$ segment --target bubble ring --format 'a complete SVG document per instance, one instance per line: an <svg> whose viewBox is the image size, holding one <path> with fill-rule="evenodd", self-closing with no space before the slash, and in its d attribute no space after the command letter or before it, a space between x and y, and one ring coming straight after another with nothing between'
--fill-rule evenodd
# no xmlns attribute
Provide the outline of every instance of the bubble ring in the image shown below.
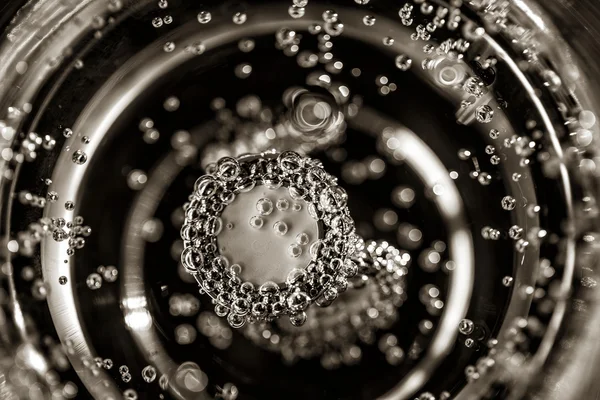
<svg viewBox="0 0 600 400"><path fill-rule="evenodd" d="M359 240L347 204L347 196L334 177L325 172L320 161L308 158L291 151L280 153L269 152L237 158L225 157L207 168L208 173L197 180L189 202L184 207L186 217L181 231L184 247L181 258L186 271L195 277L202 291L207 293L214 301L216 314L228 318L229 324L236 328L243 326L246 321L268 321L283 315L289 315L292 323L297 326L302 325L306 319L305 310L312 304L323 300L327 290L333 288L341 293L348 286L348 278L357 273L350 258L355 250L354 244ZM281 283L265 282L258 288L248 282L244 282L227 268L227 260L220 254L217 244L217 236L220 231L220 215L227 206L220 195L225 192L237 194L249 191L257 184L272 188L287 187L292 198L305 201L308 205L308 213L318 222L319 238L311 247L312 260L306 267L301 277L296 276Z"/></svg>

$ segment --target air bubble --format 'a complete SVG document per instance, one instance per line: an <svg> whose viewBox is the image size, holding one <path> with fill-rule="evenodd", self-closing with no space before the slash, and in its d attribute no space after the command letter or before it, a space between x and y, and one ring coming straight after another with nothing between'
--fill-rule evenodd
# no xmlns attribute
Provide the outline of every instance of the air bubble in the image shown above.
<svg viewBox="0 0 600 400"><path fill-rule="evenodd" d="M162 236L164 229L163 225L161 220L157 218L151 218L147 220L142 224L141 237L148 242L153 243L157 242Z"/></svg>
<svg viewBox="0 0 600 400"><path fill-rule="evenodd" d="M217 176L223 180L227 182L231 182L238 178L241 171L239 163L236 159L229 157L224 157L219 160L217 164Z"/></svg>
<svg viewBox="0 0 600 400"><path fill-rule="evenodd" d="M148 180L147 175L143 171L139 170L132 170L128 175L127 180L127 184L130 189L135 190L139 190L144 187Z"/></svg>
<svg viewBox="0 0 600 400"><path fill-rule="evenodd" d="M256 204L256 208L259 213L260 214L264 216L269 215L272 213L273 209L273 204L271 200L267 198L262 198L258 200Z"/></svg>
<svg viewBox="0 0 600 400"><path fill-rule="evenodd" d="M49 202L53 203L57 201L59 198L59 196L57 192L53 191L49 191L46 196L46 198Z"/></svg>
<svg viewBox="0 0 600 400"><path fill-rule="evenodd" d="M375 25L376 19L375 17L370 15L367 15L363 17L363 21L364 25L368 26L372 26Z"/></svg>
<svg viewBox="0 0 600 400"><path fill-rule="evenodd" d="M168 388L169 382L169 377L165 374L163 375L161 375L159 379L159 386L162 390L166 390Z"/></svg>
<svg viewBox="0 0 600 400"><path fill-rule="evenodd" d="M562 81L560 77L555 71L551 70L546 70L542 71L541 75L544 80L544 86L548 87L550 91L555 91L559 90L562 85Z"/></svg>
<svg viewBox="0 0 600 400"><path fill-rule="evenodd" d="M87 155L81 150L76 150L73 154L72 159L73 163L80 165L84 164L87 160Z"/></svg>
<svg viewBox="0 0 600 400"><path fill-rule="evenodd" d="M239 394L239 390L236 386L231 383L225 383L220 393L219 392L219 397L223 399L224 400L235 400L237 399Z"/></svg>
<svg viewBox="0 0 600 400"><path fill-rule="evenodd" d="M445 67L442 71L444 72L439 75L444 77L444 79L445 83L450 82L454 82L456 78L457 74L455 69L452 67ZM435 49L435 46L431 44L427 44L423 46L423 52L426 54L432 54Z"/></svg>
<svg viewBox="0 0 600 400"><path fill-rule="evenodd" d="M404 353L403 349L398 346L396 346L389 348L385 353L385 357L387 362L391 365L395 366L400 364L404 361L405 357L405 353Z"/></svg>
<svg viewBox="0 0 600 400"><path fill-rule="evenodd" d="M481 172L477 177L478 182L483 186L486 186L490 184L492 180L492 176L489 174L485 172Z"/></svg>
<svg viewBox="0 0 600 400"><path fill-rule="evenodd" d="M286 223L282 221L276 221L273 226L273 229L276 235L277 234L278 236L282 236L286 235L287 231L288 231L288 227Z"/></svg>
<svg viewBox="0 0 600 400"><path fill-rule="evenodd" d="M232 18L232 19L235 24L240 25L246 22L247 18L247 16L246 14L241 12L236 12Z"/></svg>
<svg viewBox="0 0 600 400"><path fill-rule="evenodd" d="M302 159L299 154L294 152L288 151L283 153L278 156L277 161L282 170L287 173L291 173L298 172L302 167Z"/></svg>
<svg viewBox="0 0 600 400"><path fill-rule="evenodd" d="M256 229L260 229L264 225L264 221L262 217L258 216L253 216L252 218L251 216L249 223L252 228Z"/></svg>
<svg viewBox="0 0 600 400"><path fill-rule="evenodd" d="M529 217L533 218L538 215L541 211L541 207L539 205L535 204L531 204L527 206L527 213Z"/></svg>
<svg viewBox="0 0 600 400"><path fill-rule="evenodd" d="M319 201L320 206L324 211L329 212L337 212L346 206L347 200L347 195L344 189L338 186L333 187L329 187L320 194Z"/></svg>
<svg viewBox="0 0 600 400"><path fill-rule="evenodd" d="M337 21L337 22L330 23L326 23L324 27L325 32L330 35L334 37L340 36L343 33L344 29L344 25L341 21Z"/></svg>
<svg viewBox="0 0 600 400"><path fill-rule="evenodd" d="M249 53L250 52L255 48L255 44L254 40L250 39L241 39L238 44L238 46L239 50L245 53Z"/></svg>
<svg viewBox="0 0 600 400"><path fill-rule="evenodd" d="M212 217L207 221L206 226L206 232L208 235L215 236L219 235L221 231L223 226L223 222L221 217Z"/></svg>
<svg viewBox="0 0 600 400"><path fill-rule="evenodd" d="M149 383L153 382L156 378L157 374L156 369L152 366L148 365L142 369L141 375L145 382Z"/></svg>
<svg viewBox="0 0 600 400"><path fill-rule="evenodd" d="M53 229L52 236L53 240L57 242L61 242L67 239L68 238L68 234L62 229L55 229L54 231Z"/></svg>
<svg viewBox="0 0 600 400"><path fill-rule="evenodd" d="M163 50L166 52L172 52L175 50L176 46L174 42L169 42L171 41L164 43Z"/></svg>
<svg viewBox="0 0 600 400"><path fill-rule="evenodd" d="M293 312L297 312L305 310L309 306L310 302L310 297L306 293L301 291L298 291L292 294L291 294L287 301L288 306Z"/></svg>
<svg viewBox="0 0 600 400"><path fill-rule="evenodd" d="M276 203L276 208L281 211L287 211L289 208L289 201L286 199L280 198L282 199L278 199Z"/></svg>
<svg viewBox="0 0 600 400"><path fill-rule="evenodd" d="M475 327L474 322L468 319L463 319L459 324L459 332L464 335L468 335L472 333L473 333Z"/></svg>
<svg viewBox="0 0 600 400"><path fill-rule="evenodd" d="M286 28L282 28L275 35L277 43L281 48L284 48L289 46L293 44L297 37L295 31Z"/></svg>
<svg viewBox="0 0 600 400"><path fill-rule="evenodd" d="M337 21L338 19L338 14L333 10L325 10L327 11L323 12L322 17L323 21L327 23L333 23Z"/></svg>
<svg viewBox="0 0 600 400"><path fill-rule="evenodd" d="M118 276L118 269L114 266L109 266L105 267L102 273L102 276L105 281L111 283L109 282L114 282L117 280Z"/></svg>
<svg viewBox="0 0 600 400"><path fill-rule="evenodd" d="M233 313L229 313L227 317L227 321L229 322L230 326L237 329L243 327L246 321L246 319L242 316L238 314Z"/></svg>
<svg viewBox="0 0 600 400"><path fill-rule="evenodd" d="M523 239L519 239L515 244L515 250L520 253L524 253L529 245L529 242Z"/></svg>
<svg viewBox="0 0 600 400"><path fill-rule="evenodd" d="M158 17L154 17L152 21L152 26L156 28L158 28L162 27L163 23L163 22L162 18Z"/></svg>
<svg viewBox="0 0 600 400"><path fill-rule="evenodd" d="M246 63L242 64L241 64L236 67L234 72L237 77L241 79L245 79L245 78L249 77L253 70L251 65Z"/></svg>
<svg viewBox="0 0 600 400"><path fill-rule="evenodd" d="M238 264L232 264L229 269L230 269L230 273L233 275L240 275L242 271L242 267Z"/></svg>
<svg viewBox="0 0 600 400"><path fill-rule="evenodd" d="M315 35L321 32L322 30L322 26L318 24L311 24L308 28L309 33L313 35Z"/></svg>
<svg viewBox="0 0 600 400"><path fill-rule="evenodd" d="M298 327L304 325L307 319L307 315L304 311L297 313L290 316L290 321L292 325Z"/></svg>
<svg viewBox="0 0 600 400"><path fill-rule="evenodd" d="M309 235L303 232L301 233L299 233L296 237L296 243L303 246L308 244L309 242Z"/></svg>
<svg viewBox="0 0 600 400"><path fill-rule="evenodd" d="M302 249L299 245L295 244L292 244L288 246L288 250L287 251L289 256L293 258L295 258L299 257L302 253Z"/></svg>
<svg viewBox="0 0 600 400"><path fill-rule="evenodd" d="M202 24L206 24L210 22L212 18L212 16L210 12L206 11L200 11L202 12L198 13L197 18L198 22Z"/></svg>
<svg viewBox="0 0 600 400"><path fill-rule="evenodd" d="M288 14L291 15L289 16L296 19L301 18L305 15L305 9L304 7L300 7L293 5L294 6L290 6L288 10Z"/></svg>
<svg viewBox="0 0 600 400"><path fill-rule="evenodd" d="M169 112L173 112L177 110L178 109L180 105L180 101L177 97L173 96L167 98L164 103L163 106L165 110Z"/></svg>
<svg viewBox="0 0 600 400"><path fill-rule="evenodd" d="M502 199L501 204L503 209L508 211L513 210L515 209L516 205L516 199L511 196L506 196Z"/></svg>
<svg viewBox="0 0 600 400"><path fill-rule="evenodd" d="M481 78L477 77L469 77L463 85L463 90L468 94L474 96L478 99L484 95L485 86Z"/></svg>
<svg viewBox="0 0 600 400"><path fill-rule="evenodd" d="M395 64L397 68L403 71L407 71L412 65L412 60L409 56L402 54L397 56L395 60Z"/></svg>
<svg viewBox="0 0 600 400"><path fill-rule="evenodd" d="M102 284L102 277L97 273L91 273L86 279L86 284L89 289L94 290L101 288Z"/></svg>
<svg viewBox="0 0 600 400"><path fill-rule="evenodd" d="M494 112L491 106L487 105L481 105L483 106L479 106L476 110L476 118L478 122L483 123L489 123L493 120Z"/></svg>

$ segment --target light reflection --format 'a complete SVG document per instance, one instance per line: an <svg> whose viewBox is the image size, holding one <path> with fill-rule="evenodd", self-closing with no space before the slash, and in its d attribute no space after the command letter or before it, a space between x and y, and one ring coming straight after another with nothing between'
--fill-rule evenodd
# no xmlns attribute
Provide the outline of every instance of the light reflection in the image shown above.
<svg viewBox="0 0 600 400"><path fill-rule="evenodd" d="M153 320L151 315L147 308L147 299L143 296L133 296L123 298L124 317L126 325L131 329L135 331L144 330L148 330L152 325Z"/></svg>
<svg viewBox="0 0 600 400"><path fill-rule="evenodd" d="M130 311L125 314L125 321L128 327L135 331L142 330L148 330L152 324L152 318L148 310L142 309L144 310L134 310Z"/></svg>
<svg viewBox="0 0 600 400"><path fill-rule="evenodd" d="M202 371L198 365L192 362L185 362L179 366L175 375L175 381L180 385L191 392L196 393L203 392L208 384L208 376Z"/></svg>

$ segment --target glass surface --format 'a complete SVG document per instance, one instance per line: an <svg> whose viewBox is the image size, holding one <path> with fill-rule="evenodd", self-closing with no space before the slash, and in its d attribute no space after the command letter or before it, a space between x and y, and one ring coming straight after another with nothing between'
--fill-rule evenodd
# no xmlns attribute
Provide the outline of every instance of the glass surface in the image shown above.
<svg viewBox="0 0 600 400"><path fill-rule="evenodd" d="M168 0L16 0L0 5L0 226L1 240L0 398L13 399L407 399L430 400L596 398L600 316L597 266L599 243L597 192L600 174L597 111L600 6L593 1L473 0L430 1L346 0L208 1Z"/></svg>

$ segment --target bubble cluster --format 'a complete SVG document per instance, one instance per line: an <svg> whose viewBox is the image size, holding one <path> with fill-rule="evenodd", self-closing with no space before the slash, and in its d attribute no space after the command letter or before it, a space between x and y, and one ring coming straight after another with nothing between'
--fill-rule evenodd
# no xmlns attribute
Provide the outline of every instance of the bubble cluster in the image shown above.
<svg viewBox="0 0 600 400"><path fill-rule="evenodd" d="M83 226L83 217L77 215L73 220L68 222L62 218L53 218L47 226L45 221L43 222L51 232L51 236L54 241L59 242L68 241L68 248L65 253L69 256L72 256L76 250L81 249L85 246L85 237L91 236L92 229L88 226Z"/></svg>
<svg viewBox="0 0 600 400"><path fill-rule="evenodd" d="M257 175L238 175L235 180L222 179L217 170L214 175L205 175L196 181L194 195L196 199L186 205L186 220L181 232L185 247L182 254L182 263L188 272L196 275L205 291L217 300L217 315L225 316L232 327L238 328L244 325L248 316L261 319L268 315L275 317L289 313L291 323L298 325L305 323L304 307L298 308L295 302L300 294L310 292L311 296L303 295L310 305L320 293L335 288L326 280L319 280L319 276L337 276L340 287L345 288L347 275L333 265L328 269L317 269L308 265L307 270L313 280L298 281L283 291L277 284L264 283L256 290L253 285L247 285L248 289L239 289L246 293L247 298L226 300L225 296L214 283L216 279L223 279L227 276L225 259L208 246L190 240L199 236L198 226L203 227L201 232L209 238L218 235L220 231L215 231L213 221L221 219L218 215L202 214L201 202L220 202L219 193L225 191L235 191L234 187L253 180L259 180L266 186L278 187L287 185L290 196L304 199L309 205L309 214L318 220L327 216L325 241L320 241L320 247L310 247L313 260L331 257L341 263L353 250L351 245L355 239L353 221L348 217L346 205L347 193L333 182L333 178L323 170L318 161L305 158L294 152L285 152L278 155L263 154L250 161L233 160L239 164L240 171L257 170ZM262 197L256 204L256 210L265 216L254 216L250 218L250 226L260 230L269 215L275 211L272 200ZM311 171L312 177L309 185L303 187L291 179L297 173ZM280 219L274 221L272 226L276 235L285 236L289 229L289 224ZM290 243L289 254L293 259L302 253L301 245ZM287 301L278 301L272 296L278 293ZM260 172L261 164L270 166ZM199 225L197 221L207 221Z"/></svg>
<svg viewBox="0 0 600 400"><path fill-rule="evenodd" d="M293 319L289 326L285 324L265 323L247 325L243 333L255 343L264 348L280 354L286 363L296 363L299 359L312 358L319 358L322 366L327 369L336 369L343 365L353 365L359 363L362 358L362 351L359 344L373 344L376 331L390 327L397 319L396 307L400 306L406 297L404 290L405 284L404 278L410 264L410 255L396 249L385 242L370 242L366 244L360 241L355 248L366 250L358 255L357 263L361 264L366 270L377 271L373 277L367 279L368 285L362 290L367 292L358 297L350 291L344 293L336 290L328 290L320 304L329 307L320 309L308 309L306 313L312 318L307 331L299 332L292 327L298 322ZM381 351L390 355L389 363L397 365L404 360L404 356L400 357L398 350L403 350L389 338L390 346L380 346ZM300 311L306 308L309 300L304 293L298 293L289 299L290 306ZM306 272L302 270L293 270L287 282L295 282L306 278ZM345 264L349 271L358 267L355 262L348 260ZM364 324L359 332L353 329L354 324ZM310 344L302 339L308 336L312 339ZM307 317L300 313L300 321ZM383 293L372 297L368 294ZM379 292L383 287L391 289ZM334 299L338 300L332 304Z"/></svg>

